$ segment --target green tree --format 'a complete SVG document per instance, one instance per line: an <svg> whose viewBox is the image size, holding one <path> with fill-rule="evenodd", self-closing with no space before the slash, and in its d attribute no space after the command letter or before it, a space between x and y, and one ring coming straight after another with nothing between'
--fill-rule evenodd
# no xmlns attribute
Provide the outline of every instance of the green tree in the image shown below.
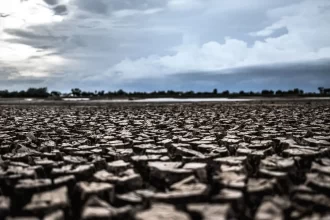
<svg viewBox="0 0 330 220"><path fill-rule="evenodd" d="M283 95L283 94L282 90L277 90L275 94L278 95Z"/></svg>
<svg viewBox="0 0 330 220"><path fill-rule="evenodd" d="M102 91L100 91L98 92L98 96L104 96L105 92L103 89Z"/></svg>
<svg viewBox="0 0 330 220"><path fill-rule="evenodd" d="M47 87L43 87L41 88L29 88L26 92L26 97L42 98L48 97Z"/></svg>
<svg viewBox="0 0 330 220"><path fill-rule="evenodd" d="M324 87L318 87L319 92L320 94L324 94Z"/></svg>
<svg viewBox="0 0 330 220"><path fill-rule="evenodd" d="M297 88L296 87L293 91L293 93L299 95L300 94L300 90Z"/></svg>
<svg viewBox="0 0 330 220"><path fill-rule="evenodd" d="M57 91L53 91L49 94L52 96L57 97L61 96L61 92Z"/></svg>
<svg viewBox="0 0 330 220"><path fill-rule="evenodd" d="M123 96L127 94L126 93L124 90L120 89L117 91L117 93L119 96Z"/></svg>
<svg viewBox="0 0 330 220"><path fill-rule="evenodd" d="M222 92L222 95L227 96L231 93L227 90L226 90Z"/></svg>
<svg viewBox="0 0 330 220"><path fill-rule="evenodd" d="M75 89L71 89L72 94L75 96L79 97L81 95L82 91L78 88L73 88Z"/></svg>

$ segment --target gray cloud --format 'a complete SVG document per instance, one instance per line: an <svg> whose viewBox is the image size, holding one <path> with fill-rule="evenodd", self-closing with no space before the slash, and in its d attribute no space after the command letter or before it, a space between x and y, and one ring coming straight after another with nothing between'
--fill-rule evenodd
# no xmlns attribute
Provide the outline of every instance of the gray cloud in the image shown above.
<svg viewBox="0 0 330 220"><path fill-rule="evenodd" d="M127 89L132 91L137 90L142 91L148 88L148 91L173 89L187 91L192 89L196 91L212 91L214 87L220 91L224 90L237 91L243 90L248 91L260 91L264 89L271 89L275 90L279 89L286 90L296 88L300 88L310 92L317 92L317 88L320 86L329 86L330 82L330 59L329 59L310 62L303 62L288 64L277 64L256 66L245 68L237 68L214 72L188 72L150 78L143 78L121 84L118 87Z"/></svg>
<svg viewBox="0 0 330 220"><path fill-rule="evenodd" d="M56 15L64 15L68 13L68 9L67 9L66 5L59 5L53 8L53 9Z"/></svg>
<svg viewBox="0 0 330 220"><path fill-rule="evenodd" d="M4 31L9 34L20 38L31 39L41 40L56 39L62 39L66 37L58 37L54 36L48 31L44 29L44 30L39 30L39 31L35 29L26 30L16 29L5 29ZM44 34L37 32L41 32L42 31L43 33ZM47 33L46 35L45 33L46 31Z"/></svg>
<svg viewBox="0 0 330 220"><path fill-rule="evenodd" d="M0 60L0 82L4 82L11 76L19 75L19 71L17 69L6 64Z"/></svg>
<svg viewBox="0 0 330 220"><path fill-rule="evenodd" d="M7 17L11 15L9 14L0 13L0 17L2 18L6 18Z"/></svg>
<svg viewBox="0 0 330 220"><path fill-rule="evenodd" d="M95 88L101 88L107 90L111 90L124 89L130 91L178 90L185 91L191 90L200 91L212 91L215 87L219 91L228 90L237 92L241 90L250 91L260 91L264 89L271 89L275 90L279 89L286 90L296 88L301 88L308 92L317 92L318 86L328 86L330 83L330 60L327 59L310 62L302 62L287 64L274 64L270 65L254 66L247 68L236 68L213 72L190 72L144 78L119 82L115 80L115 76L110 76L97 80L93 80L76 72L57 73L56 76L44 77L19 77L19 79L8 79L9 73L19 74L15 68L11 67L6 67L7 78L2 77L0 84L9 88L26 88L27 85L36 86L47 86L51 90L56 90L67 91L73 86L88 90L95 90ZM76 75L72 78L70 75ZM3 69L0 69L2 73Z"/></svg>
<svg viewBox="0 0 330 220"><path fill-rule="evenodd" d="M94 13L102 14L106 14L108 11L110 3L105 0L80 0L79 2L78 0L76 4L83 10L88 11Z"/></svg>
<svg viewBox="0 0 330 220"><path fill-rule="evenodd" d="M4 63L0 60L0 86L2 87L0 90L5 89L17 90L19 88L24 88L31 85L37 84L41 85L43 83L47 80L46 78L30 77L22 76L19 70L14 66L9 65Z"/></svg>
<svg viewBox="0 0 330 220"><path fill-rule="evenodd" d="M19 86L17 85L23 86L22 89L25 88L27 87L25 86L35 86L35 85L39 86L46 81L44 79L36 78L37 79L32 79L28 77L22 77L19 79L11 79L0 82L1 87L2 86L6 86L7 89L9 87L13 89L17 88L21 88L16 86Z"/></svg>
<svg viewBox="0 0 330 220"><path fill-rule="evenodd" d="M56 5L58 2L58 0L45 0L43 1L50 5Z"/></svg>
<svg viewBox="0 0 330 220"><path fill-rule="evenodd" d="M57 49L62 45L65 43L68 38L67 36L54 36L50 31L31 29L31 30L9 29L5 29L4 31L9 34L13 36L15 36L15 38L7 39L6 42L13 43L23 44L31 46L35 48L44 49Z"/></svg>

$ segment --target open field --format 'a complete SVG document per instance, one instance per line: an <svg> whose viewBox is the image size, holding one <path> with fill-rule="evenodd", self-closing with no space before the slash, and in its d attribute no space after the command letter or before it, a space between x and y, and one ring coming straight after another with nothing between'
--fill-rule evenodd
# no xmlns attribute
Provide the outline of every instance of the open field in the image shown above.
<svg viewBox="0 0 330 220"><path fill-rule="evenodd" d="M58 102L21 104L9 103L0 106L0 219L13 219L18 216L28 216L32 219L134 219L139 220L176 219L181 220L198 219L275 219L330 219L330 101L322 100L314 100L278 101L267 101L208 103L161 103L91 103L87 104Z"/></svg>

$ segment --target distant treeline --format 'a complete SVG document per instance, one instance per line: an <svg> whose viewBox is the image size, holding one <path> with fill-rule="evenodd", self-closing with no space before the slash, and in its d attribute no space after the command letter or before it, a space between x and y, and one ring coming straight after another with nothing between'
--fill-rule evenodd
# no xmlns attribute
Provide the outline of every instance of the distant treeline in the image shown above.
<svg viewBox="0 0 330 220"><path fill-rule="evenodd" d="M167 91L141 92L126 92L121 89L117 91L111 91L107 92L103 91L93 91L95 92L83 91L78 88L73 88L70 93L62 93L58 91L54 91L48 92L47 87L41 88L30 88L26 90L16 91L0 90L0 97L5 98L50 98L59 99L63 97L70 97L93 98L127 98L131 99L148 98L203 98L226 97L259 97L257 96L266 97L287 97L294 96L298 97L315 96L330 96L330 89L326 89L322 87L318 87L319 93L312 93L310 92L306 93L302 90L297 88L290 90L285 91L281 90L274 91L272 90L263 90L260 92L252 92L254 91L247 92L243 91L237 92L231 92L227 90L220 92L216 89L210 92L178 91L169 90Z"/></svg>
<svg viewBox="0 0 330 220"><path fill-rule="evenodd" d="M25 98L23 97L30 98L45 98L50 96L50 94L48 92L46 87L42 87L44 88L30 88L25 91L26 90L16 91L11 91L11 92L7 90L0 90L0 97L5 98Z"/></svg>

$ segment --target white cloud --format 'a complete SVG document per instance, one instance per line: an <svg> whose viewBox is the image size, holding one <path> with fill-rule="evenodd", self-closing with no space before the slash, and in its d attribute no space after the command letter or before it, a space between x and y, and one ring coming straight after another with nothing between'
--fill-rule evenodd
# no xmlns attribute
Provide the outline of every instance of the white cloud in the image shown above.
<svg viewBox="0 0 330 220"><path fill-rule="evenodd" d="M145 10L142 12L145 14L154 14L160 12L164 10L163 8L153 8Z"/></svg>
<svg viewBox="0 0 330 220"><path fill-rule="evenodd" d="M330 2L325 0L308 0L301 3L269 12L272 16L278 18L273 24L250 35L265 37L269 36L275 31L280 28L286 28L289 32L278 37L269 37L261 41L257 40L250 46L244 41L227 37L222 44L215 41L208 42L201 44L192 42L183 44L177 47L175 53L171 55L162 56L154 55L145 58L141 58L134 60L130 59L126 59L108 69L106 74L120 73L121 79L132 79L136 78L169 74L180 72L218 70L229 68L276 63L281 63L330 58L330 33L329 29L330 25L330 12L322 9L322 7L330 6ZM290 12L287 16L283 16L283 12Z"/></svg>
<svg viewBox="0 0 330 220"><path fill-rule="evenodd" d="M169 0L167 4L168 7L173 10L190 10L202 7L203 5L203 1L199 0Z"/></svg>
<svg viewBox="0 0 330 220"><path fill-rule="evenodd" d="M283 20L279 20L281 21L275 23L270 26L267 27L262 30L255 32L249 33L250 36L259 37L266 37L271 35L277 30L281 28L287 27L286 26L284 22L283 24Z"/></svg>
<svg viewBox="0 0 330 220"><path fill-rule="evenodd" d="M113 16L116 18L123 18L138 15L150 15L158 13L164 10L161 8L152 8L150 9L144 10L128 9L124 9L113 12Z"/></svg>
<svg viewBox="0 0 330 220"><path fill-rule="evenodd" d="M51 8L45 6L46 3L42 0L29 1L12 0L8 1L0 1L0 13L6 14L10 15L0 19L0 61L13 67L20 73L18 74L10 75L9 78L30 77L39 77L50 76L54 70L62 68L67 62L64 58L58 55L47 55L55 51L48 49L41 50L30 45L13 42L11 40L18 41L22 38L10 35L4 31L5 29L27 31L26 33L30 33L28 27L34 25L44 25L51 24L63 21L63 17L55 15Z"/></svg>
<svg viewBox="0 0 330 220"><path fill-rule="evenodd" d="M41 0L30 1L12 0L9 1L0 1L0 14L5 14L10 16L1 19L0 28L2 30L6 28L21 28L27 25L49 24L53 22L59 22L63 20L63 16L55 15L51 8L46 7L45 3Z"/></svg>

